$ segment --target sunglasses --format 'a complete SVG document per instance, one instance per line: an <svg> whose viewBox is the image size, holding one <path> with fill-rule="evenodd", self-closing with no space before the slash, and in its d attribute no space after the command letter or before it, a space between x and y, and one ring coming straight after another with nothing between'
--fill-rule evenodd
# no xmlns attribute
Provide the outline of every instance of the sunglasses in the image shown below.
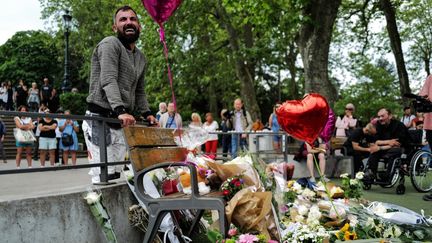
<svg viewBox="0 0 432 243"><path fill-rule="evenodd" d="M353 109L351 108L345 108L345 110L353 111Z"/></svg>

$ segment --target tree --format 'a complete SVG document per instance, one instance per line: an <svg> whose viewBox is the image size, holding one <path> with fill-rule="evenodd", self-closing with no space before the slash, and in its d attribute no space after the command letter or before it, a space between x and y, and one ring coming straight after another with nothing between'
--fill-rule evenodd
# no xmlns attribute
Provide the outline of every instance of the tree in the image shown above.
<svg viewBox="0 0 432 243"><path fill-rule="evenodd" d="M363 57L357 59L360 65L355 68L354 72L357 77L359 77L359 82L341 90L340 98L335 105L335 110L336 114L342 114L347 103L353 103L356 108L355 115L364 123L369 122L371 118L376 116L379 109L384 107L390 109L396 114L400 113L400 103L401 99L397 99L398 95L398 81L393 66L385 59L381 58L375 63L371 63L370 60Z"/></svg>
<svg viewBox="0 0 432 243"><path fill-rule="evenodd" d="M420 79L431 74L430 68L430 64L432 56L432 27L430 23L432 22L432 0L411 0L403 3L399 9L398 15L403 22L403 27L401 31L401 35L402 39L407 41L410 43L408 55L410 59L407 64L412 67L412 69L415 73L419 73L418 67L422 66L426 74L415 75Z"/></svg>
<svg viewBox="0 0 432 243"><path fill-rule="evenodd" d="M405 105L409 103L408 99L404 97L404 94L412 92L409 85L409 79L407 71L405 65L404 55L403 54L401 41L396 20L396 14L395 8L391 0L379 0L379 4L380 8L384 13L386 18L387 27L387 31L389 36L391 46L395 59L398 73L400 89L401 96L403 99Z"/></svg>
<svg viewBox="0 0 432 243"><path fill-rule="evenodd" d="M31 82L36 82L41 84L44 77L46 77L57 82L61 82L59 74L61 67L57 61L58 54L53 37L48 33L41 31L21 31L23 32L18 32L4 44L0 46L0 81L15 81L22 79L29 84Z"/></svg>
<svg viewBox="0 0 432 243"><path fill-rule="evenodd" d="M341 0L325 1L327 0L309 0L301 5L302 14L305 20L302 22L296 42L299 48L304 67L305 83L305 93L317 92L325 96L331 105L336 99L336 90L329 78L328 73L329 50L333 32L333 28L337 15Z"/></svg>

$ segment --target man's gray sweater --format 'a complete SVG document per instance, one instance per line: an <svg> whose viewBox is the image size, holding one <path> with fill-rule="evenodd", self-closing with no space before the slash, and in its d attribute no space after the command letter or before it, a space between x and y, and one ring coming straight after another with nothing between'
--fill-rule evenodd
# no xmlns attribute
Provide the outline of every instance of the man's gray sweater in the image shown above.
<svg viewBox="0 0 432 243"><path fill-rule="evenodd" d="M143 53L136 48L132 51L125 48L118 38L111 36L103 39L96 47L93 53L91 61L91 69L89 95L87 99L89 106L94 104L102 108L112 111L122 107L131 112L135 110L141 114L149 112L149 107L144 88L145 83L144 78L146 62Z"/></svg>

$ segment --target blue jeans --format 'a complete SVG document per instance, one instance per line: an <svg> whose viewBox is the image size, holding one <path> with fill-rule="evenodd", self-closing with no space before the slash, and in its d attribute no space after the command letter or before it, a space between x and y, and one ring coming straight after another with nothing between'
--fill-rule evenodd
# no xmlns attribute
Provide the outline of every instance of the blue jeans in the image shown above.
<svg viewBox="0 0 432 243"><path fill-rule="evenodd" d="M237 153L239 146L244 152L244 150L248 150L247 139L241 137L241 134L232 134L231 141L231 152L232 158L236 158L237 157ZM240 144L239 142L240 140Z"/></svg>

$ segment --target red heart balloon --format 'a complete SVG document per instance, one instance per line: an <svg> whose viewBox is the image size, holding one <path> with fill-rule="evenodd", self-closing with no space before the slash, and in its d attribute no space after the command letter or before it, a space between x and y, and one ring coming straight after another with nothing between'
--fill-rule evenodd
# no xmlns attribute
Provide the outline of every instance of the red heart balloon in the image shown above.
<svg viewBox="0 0 432 243"><path fill-rule="evenodd" d="M142 0L143 5L154 21L161 25L169 18L178 7L181 3L181 0Z"/></svg>
<svg viewBox="0 0 432 243"><path fill-rule="evenodd" d="M324 97L315 93L313 93L306 96L301 100L293 100L284 102L276 111L279 123L282 129L292 136L300 140L303 140L312 145L317 138L318 138L328 119L329 111L329 105Z"/></svg>

